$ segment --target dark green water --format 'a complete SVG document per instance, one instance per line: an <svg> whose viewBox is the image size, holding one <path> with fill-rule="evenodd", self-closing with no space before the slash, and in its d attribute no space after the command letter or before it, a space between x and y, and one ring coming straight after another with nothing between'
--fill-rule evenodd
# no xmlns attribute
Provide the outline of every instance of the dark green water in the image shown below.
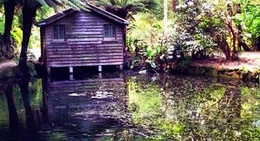
<svg viewBox="0 0 260 141"><path fill-rule="evenodd" d="M96 140L100 141L113 140L169 140L192 141L214 141L218 140L229 141L260 141L260 89L259 85L252 83L246 83L236 80L221 79L205 77L148 74L144 75L134 74L130 75L120 74L115 75L107 74L102 78L94 77L77 80L73 80L51 81L50 79L12 80L0 81L0 140L3 141L38 141L36 140L45 141L89 141Z"/></svg>

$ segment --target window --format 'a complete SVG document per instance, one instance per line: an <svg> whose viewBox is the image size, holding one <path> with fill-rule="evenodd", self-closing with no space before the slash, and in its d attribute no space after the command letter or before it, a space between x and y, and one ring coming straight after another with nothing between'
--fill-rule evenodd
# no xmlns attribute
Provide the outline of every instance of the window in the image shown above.
<svg viewBox="0 0 260 141"><path fill-rule="evenodd" d="M116 34L115 26L112 24L105 24L104 27L104 38L111 38L115 39L115 32Z"/></svg>
<svg viewBox="0 0 260 141"><path fill-rule="evenodd" d="M53 39L61 40L60 39L62 40L63 39L64 41L65 37L65 25L54 25L53 28Z"/></svg>

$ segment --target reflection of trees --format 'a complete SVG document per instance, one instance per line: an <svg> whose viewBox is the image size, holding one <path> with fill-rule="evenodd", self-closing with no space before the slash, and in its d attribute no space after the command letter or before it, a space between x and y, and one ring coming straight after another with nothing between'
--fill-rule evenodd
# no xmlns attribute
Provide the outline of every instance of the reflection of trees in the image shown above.
<svg viewBox="0 0 260 141"><path fill-rule="evenodd" d="M43 78L42 81L42 105L43 103L42 108L42 113L43 119L44 121L48 121L48 110L47 97L47 93L46 95L47 91L46 88L47 90L47 80L48 82L47 78Z"/></svg>
<svg viewBox="0 0 260 141"><path fill-rule="evenodd" d="M31 106L32 104L30 100L30 95L34 96L35 90L32 88L36 86L32 82L29 89L29 79L21 79L19 80L15 79L11 79L6 82L0 84L0 89L4 92L6 99L7 100L0 101L4 103L3 106L8 106L6 107L1 107L6 114L9 118L9 124L8 122L9 128L6 129L1 127L2 132L6 132L4 138L0 139L1 140L27 140L27 137L30 138L34 135L35 131L35 121L32 107ZM25 122L24 119L23 110L25 113ZM24 127L23 124L27 124ZM31 91L28 90L31 89ZM40 119L40 117L37 118ZM5 120L8 121L8 119Z"/></svg>
<svg viewBox="0 0 260 141"><path fill-rule="evenodd" d="M206 101L208 102L203 103L203 110L202 115L204 122L205 120L204 129L200 128L198 129L200 134L198 134L199 138L207 135L207 139L208 138L219 140L233 140L235 137L236 139L235 134L240 131L239 130L240 126L239 125L241 120L240 116L241 108L241 100L239 90L240 89L233 86L222 86L223 89L224 87L223 95L214 101L210 99L211 97Z"/></svg>
<svg viewBox="0 0 260 141"><path fill-rule="evenodd" d="M26 126L29 132L34 132L35 130L35 125L34 116L30 102L29 95L29 79L23 78L25 79L22 79L18 82L20 89L23 102L25 110L26 118Z"/></svg>
<svg viewBox="0 0 260 141"><path fill-rule="evenodd" d="M18 122L19 124L17 111L15 105L15 103L13 97L13 83L12 81L8 81L8 83L4 84L4 94L5 92L8 107L9 117L9 121L10 129L14 129L18 127Z"/></svg>
<svg viewBox="0 0 260 141"><path fill-rule="evenodd" d="M169 82L176 86L167 90L168 97L167 102L169 109L166 113L168 119L171 119L173 123L182 122L185 126L185 130L183 138L184 140L191 139L201 140L210 139L232 139L234 133L239 127L239 122L241 107L241 100L239 90L240 89L235 87L230 84L227 86L215 80L203 79L197 79L189 78L189 82L186 80L179 80L177 81Z"/></svg>
<svg viewBox="0 0 260 141"><path fill-rule="evenodd" d="M183 80L176 78L167 83L171 83L166 90L166 94L169 98L167 99L168 109L166 112L172 123L176 123L181 122L185 125L185 130L182 134L182 140L188 140L192 139L199 140L232 140L236 139L240 140L244 140L244 136L241 135L241 132L247 128L253 128L250 124L245 128L241 128L246 121L248 123L247 119L241 118L242 108L242 104L246 101L242 101L240 89L244 85L239 82L221 79L219 80L210 78L206 79L191 77L193 78L183 79Z"/></svg>
<svg viewBox="0 0 260 141"><path fill-rule="evenodd" d="M241 87L246 86L238 81L221 79L196 77L178 76L169 77L163 75L163 78L159 78L156 80L158 85L162 88L163 104L161 108L161 117L154 119L143 119L146 121L150 121L150 124L156 125L156 130L159 130L159 137L171 139L171 138L179 140L241 140L250 139L250 136L254 135L253 131L252 119L241 116L245 111L242 106L248 101L241 95ZM141 88L146 85L150 80L138 84ZM257 112L254 108L249 115ZM146 91L142 89L138 91ZM160 121L160 124L155 122ZM251 107L251 106L243 106L245 107ZM260 119L258 115L258 121ZM253 121L257 121L255 118Z"/></svg>

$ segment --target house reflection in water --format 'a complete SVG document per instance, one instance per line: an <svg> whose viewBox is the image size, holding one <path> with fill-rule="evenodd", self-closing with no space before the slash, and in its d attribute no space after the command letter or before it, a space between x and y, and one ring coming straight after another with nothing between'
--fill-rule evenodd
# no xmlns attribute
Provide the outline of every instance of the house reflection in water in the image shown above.
<svg viewBox="0 0 260 141"><path fill-rule="evenodd" d="M66 133L71 132L69 136L74 134L78 134L75 136L88 136L88 138L92 136L95 137L100 136L106 134L118 134L115 132L120 132L124 129L127 122L128 117L127 112L127 100L125 90L125 82L123 77L118 77L116 78L103 78L105 79L96 78L84 80L71 80L51 82L46 82L44 88L46 100L45 102L48 113L49 122L53 122L52 123L54 127L60 127L66 131Z"/></svg>

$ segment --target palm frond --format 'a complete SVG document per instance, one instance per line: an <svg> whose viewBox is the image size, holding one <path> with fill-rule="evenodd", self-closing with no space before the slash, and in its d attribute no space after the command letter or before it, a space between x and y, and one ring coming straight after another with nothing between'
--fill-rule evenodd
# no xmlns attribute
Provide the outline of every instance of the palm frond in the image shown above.
<svg viewBox="0 0 260 141"><path fill-rule="evenodd" d="M44 6L48 6L48 4L44 1L46 0L36 0L39 4L40 2L40 5Z"/></svg>
<svg viewBox="0 0 260 141"><path fill-rule="evenodd" d="M51 0L45 0L48 5L48 6L53 8L55 12L58 12L59 11L58 6L62 6L61 5L57 5L56 3Z"/></svg>
<svg viewBox="0 0 260 141"><path fill-rule="evenodd" d="M113 6L114 5L116 4L115 0L110 0L110 2Z"/></svg>

